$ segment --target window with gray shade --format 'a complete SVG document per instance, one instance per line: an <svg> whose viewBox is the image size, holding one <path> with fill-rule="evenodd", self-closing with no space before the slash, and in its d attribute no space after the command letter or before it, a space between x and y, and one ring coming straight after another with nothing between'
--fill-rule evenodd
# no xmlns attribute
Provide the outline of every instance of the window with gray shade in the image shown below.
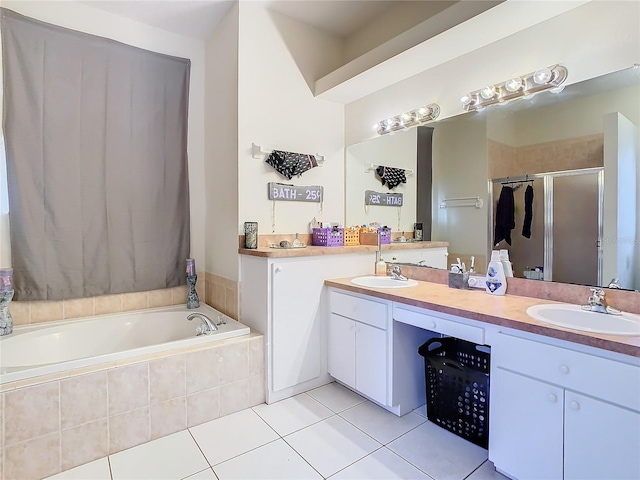
<svg viewBox="0 0 640 480"><path fill-rule="evenodd" d="M2 9L1 14L4 96L3 124L5 133L12 259L17 300L54 300L165 288L184 284L184 260L189 256L190 234L189 191L187 161L187 119L190 61L135 48L115 41L54 26Z"/></svg>

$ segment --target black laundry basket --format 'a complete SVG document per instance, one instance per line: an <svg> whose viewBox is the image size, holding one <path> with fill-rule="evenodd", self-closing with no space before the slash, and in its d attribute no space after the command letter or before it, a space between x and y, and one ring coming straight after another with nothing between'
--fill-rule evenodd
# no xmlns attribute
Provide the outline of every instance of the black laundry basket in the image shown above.
<svg viewBox="0 0 640 480"><path fill-rule="evenodd" d="M451 337L433 338L419 347L418 352L425 360L427 418L443 428L484 448L488 447L490 349L486 346Z"/></svg>

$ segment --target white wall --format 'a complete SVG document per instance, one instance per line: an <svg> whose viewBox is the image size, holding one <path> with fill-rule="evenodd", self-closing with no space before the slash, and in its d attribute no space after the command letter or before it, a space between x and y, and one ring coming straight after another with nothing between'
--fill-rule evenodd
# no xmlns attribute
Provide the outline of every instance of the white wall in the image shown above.
<svg viewBox="0 0 640 480"><path fill-rule="evenodd" d="M221 22L206 43L206 58L205 129L207 133L205 143L205 163L204 167L206 188L206 271L234 281L238 279L238 265L236 252L238 247L237 225L238 221L238 16L239 12L237 3Z"/></svg>
<svg viewBox="0 0 640 480"><path fill-rule="evenodd" d="M410 130L392 135L386 135L364 142L350 146L346 149L345 156L346 187L345 194L346 226L361 225L378 222L389 227L394 231L413 232L413 224L416 220L416 207L417 129ZM398 168L406 170L413 170L413 174L407 175L407 182L399 185L392 190L382 185L374 171L367 171L372 164ZM403 193L403 207L373 206L364 206L364 198L366 189L384 193Z"/></svg>
<svg viewBox="0 0 640 480"><path fill-rule="evenodd" d="M441 106L441 119L464 113L459 98L467 92L475 90L485 85L503 81L514 75L522 75L559 62L567 68L569 73L567 85L631 66L640 61L640 1L604 1L594 0L575 9L519 32L511 36L402 81L347 105L345 111L346 132L345 137L347 146L375 136L369 126L382 119L433 101Z"/></svg>
<svg viewBox="0 0 640 480"><path fill-rule="evenodd" d="M191 59L190 89L189 96L189 118L188 145L191 219L191 254L196 259L198 270L203 270L205 246L204 238L205 228L204 135L204 95L205 87L204 42L184 37L162 30L76 2L62 1L18 1L4 0L2 6L36 19L68 28L113 39L121 42L152 51ZM1 266L7 266L11 263L6 246L9 238L4 218L0 228L1 251L3 256L0 260Z"/></svg>
<svg viewBox="0 0 640 480"><path fill-rule="evenodd" d="M454 4L456 1L438 1L434 2L424 1L406 1L397 3L386 13L370 22L345 40L345 63L350 61L366 53L372 49L401 34Z"/></svg>
<svg viewBox="0 0 640 480"><path fill-rule="evenodd" d="M238 131L238 152L239 206L237 231L241 234L243 221L258 221L259 234L308 232L308 224L313 217L326 221L344 221L344 106L314 98L284 39L291 39L290 32L280 33L279 28L287 28L285 23L276 24L268 11L259 2L239 2ZM252 142L266 149L277 149L301 153L325 155L324 166L309 170L300 177L288 181L262 160L251 157ZM279 182L300 185L320 185L324 187L324 201L321 211L319 203L275 201L275 223L272 216L273 203L267 199L267 182ZM314 41L321 33L309 27L297 30L296 51L307 50L311 62L318 63L331 60L323 59L323 55L333 55L333 51L320 51L314 48Z"/></svg>
<svg viewBox="0 0 640 480"><path fill-rule="evenodd" d="M434 129L433 142L433 166L432 241L449 241L449 252L485 255L488 249L487 242L488 209L492 207L487 200L488 194L488 170L486 124L482 117L462 116L441 123ZM475 197L480 196L484 203L481 208L470 206L456 207L454 202L446 208L440 208L441 201L446 198Z"/></svg>
<svg viewBox="0 0 640 480"><path fill-rule="evenodd" d="M603 118L605 114L618 111L636 125L640 125L640 87L636 86L579 98L574 100L568 99L549 106L521 111L514 115L512 121L517 127L517 136L512 143L506 142L513 146L529 145L601 133L603 132Z"/></svg>

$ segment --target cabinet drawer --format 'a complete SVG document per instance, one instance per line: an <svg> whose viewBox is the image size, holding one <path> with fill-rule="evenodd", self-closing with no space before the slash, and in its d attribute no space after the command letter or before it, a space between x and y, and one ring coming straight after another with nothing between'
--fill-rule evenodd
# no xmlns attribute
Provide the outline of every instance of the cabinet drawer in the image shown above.
<svg viewBox="0 0 640 480"><path fill-rule="evenodd" d="M334 291L330 291L330 306L331 312L384 330L387 330L387 318L388 304L367 299L344 294Z"/></svg>
<svg viewBox="0 0 640 480"><path fill-rule="evenodd" d="M500 333L492 346L492 366L504 368L573 390L597 397L640 412L640 367L597 356Z"/></svg>
<svg viewBox="0 0 640 480"><path fill-rule="evenodd" d="M414 311L394 303L393 316L393 320L446 335L458 338L479 344L484 344L484 329L480 327L472 326L446 319L424 312Z"/></svg>

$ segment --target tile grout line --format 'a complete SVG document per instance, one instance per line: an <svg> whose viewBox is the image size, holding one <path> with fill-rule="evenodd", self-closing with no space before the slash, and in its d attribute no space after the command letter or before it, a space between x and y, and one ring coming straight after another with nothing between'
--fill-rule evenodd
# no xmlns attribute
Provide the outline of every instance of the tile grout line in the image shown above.
<svg viewBox="0 0 640 480"><path fill-rule="evenodd" d="M470 472L467 476L464 477L465 480L469 478L472 475L486 463L489 462L489 459L487 458Z"/></svg>
<svg viewBox="0 0 640 480"><path fill-rule="evenodd" d="M62 401L61 394L61 382L59 379L57 382L58 408L58 447L59 459L58 472L57 473L62 472L62 434L61 411L61 405Z"/></svg>
<svg viewBox="0 0 640 480"><path fill-rule="evenodd" d="M187 428L187 430L199 450L205 459L205 460L209 466L209 468L212 468L213 467L209 461L207 457L204 453L202 449L193 435L193 434L190 429L191 428Z"/></svg>

